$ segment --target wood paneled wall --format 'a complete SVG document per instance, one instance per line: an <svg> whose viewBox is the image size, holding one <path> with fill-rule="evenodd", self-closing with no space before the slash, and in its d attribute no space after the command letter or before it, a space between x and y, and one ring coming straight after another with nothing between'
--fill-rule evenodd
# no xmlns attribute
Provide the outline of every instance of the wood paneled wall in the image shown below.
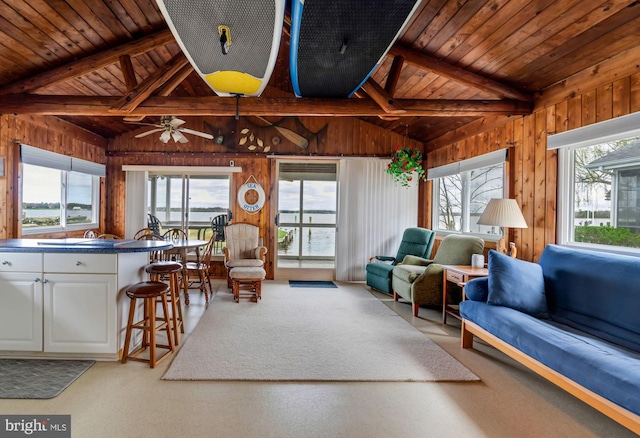
<svg viewBox="0 0 640 438"><path fill-rule="evenodd" d="M558 173L557 151L547 151L547 139L549 135L640 111L640 72L621 77L620 70L614 70L608 76L603 75L597 85L593 83L593 71L583 72L583 83L591 83L595 88L586 89L576 86L580 93L554 90L538 100L533 114L511 121L505 125L467 138L438 149L428 154L428 167L434 167L469 158L506 147L510 148L509 169L509 196L516 199L521 207L528 225L527 229L510 230L510 238L519 247L519 258L536 262L546 244L556 242L557 177Z"/></svg>
<svg viewBox="0 0 640 438"><path fill-rule="evenodd" d="M274 219L275 161L270 156L291 158L361 156L391 156L394 146L408 144L408 140L401 136L355 118L308 118L283 120L279 125L293 130L310 139L309 147L303 150L287 140L273 127L256 125L250 120L241 117L239 121L229 118L189 118L186 126L192 129L207 131L210 126L220 129L225 136L224 145L217 145L214 141L190 136L188 144L161 143L156 135L135 140L134 135L145 129L114 139L108 147L107 186L108 193L106 218L107 226L116 234L124 234L125 173L121 170L123 165L228 166L231 159L236 167L240 167L243 171L232 175L230 204L234 223L244 222L258 225L268 250L266 264L267 278L273 278L273 254L278 249L272 244L275 232ZM258 214L249 214L240 208L236 200L238 190L252 174L263 187L266 195L265 206ZM272 137L277 135L281 140L280 144L271 146L271 150L265 154L261 148L250 152L245 145L241 147L238 143L243 134L239 134L243 128L248 128L269 145ZM416 147L422 149L422 143L411 142Z"/></svg>
<svg viewBox="0 0 640 438"><path fill-rule="evenodd" d="M20 184L16 174L19 167L19 144L26 144L54 152L104 164L106 163L105 149L107 145L107 140L64 121L53 117L1 115L0 120L0 157L5 158L4 177L0 176L0 238L12 238L19 237L18 222L20 213L17 209L18 192ZM39 235L30 237L72 237L81 236L82 232ZM101 215L101 229L104 229L104 215ZM104 183L101 191L102 199L105 199Z"/></svg>

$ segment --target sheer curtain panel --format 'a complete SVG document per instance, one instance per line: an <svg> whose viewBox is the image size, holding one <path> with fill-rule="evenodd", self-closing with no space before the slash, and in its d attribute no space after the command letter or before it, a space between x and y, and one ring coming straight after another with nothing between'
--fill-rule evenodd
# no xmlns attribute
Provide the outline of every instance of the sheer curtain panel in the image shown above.
<svg viewBox="0 0 640 438"><path fill-rule="evenodd" d="M414 182L412 186L407 188L395 183L390 175L385 172L389 159L342 159L339 168L339 189L338 230L336 240L336 280L341 281L365 281L365 267L370 257L376 255L396 255L405 228L417 226L418 208L418 183Z"/></svg>

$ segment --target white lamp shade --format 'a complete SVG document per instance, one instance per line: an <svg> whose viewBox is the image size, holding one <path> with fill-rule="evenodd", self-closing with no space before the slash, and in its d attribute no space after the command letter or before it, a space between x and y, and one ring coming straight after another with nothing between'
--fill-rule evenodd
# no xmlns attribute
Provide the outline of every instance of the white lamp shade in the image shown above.
<svg viewBox="0 0 640 438"><path fill-rule="evenodd" d="M497 226L509 228L529 228L515 199L506 199L492 198L489 202L478 220L478 224L482 225Z"/></svg>

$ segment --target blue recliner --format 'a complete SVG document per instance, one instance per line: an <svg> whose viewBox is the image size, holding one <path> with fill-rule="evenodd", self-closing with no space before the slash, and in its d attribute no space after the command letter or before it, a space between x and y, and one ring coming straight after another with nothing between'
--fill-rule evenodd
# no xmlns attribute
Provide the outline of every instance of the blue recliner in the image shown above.
<svg viewBox="0 0 640 438"><path fill-rule="evenodd" d="M388 294L392 294L392 274L394 266L402 262L406 255L412 255L424 258L429 258L435 239L435 232L431 230L423 228L416 227L406 229L403 234L401 244L395 257L389 256L376 256L372 257L366 267L366 284L372 288Z"/></svg>

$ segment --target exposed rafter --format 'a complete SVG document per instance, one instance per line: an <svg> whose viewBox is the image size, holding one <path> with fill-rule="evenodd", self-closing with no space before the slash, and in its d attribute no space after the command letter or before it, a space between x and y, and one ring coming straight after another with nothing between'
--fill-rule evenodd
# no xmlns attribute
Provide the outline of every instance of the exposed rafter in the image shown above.
<svg viewBox="0 0 640 438"><path fill-rule="evenodd" d="M189 61L181 51L168 62L149 76L146 79L120 99L113 108L113 112L119 113L123 111L130 113L156 90L180 71Z"/></svg>
<svg viewBox="0 0 640 438"><path fill-rule="evenodd" d="M157 116L165 114L178 114L188 116L234 116L237 109L242 116L327 116L348 117L352 116L373 117L385 114L376 103L368 99L335 99L247 97L239 99L237 108L236 99L223 97L149 97L131 112L125 109L116 109L122 98L93 96L54 96L18 94L4 96L2 100L3 111L19 114L26 114L80 116L115 116L134 115ZM531 105L523 102L507 100L498 101L486 100L423 100L402 99L395 101L407 111L402 116L423 116L440 117L463 116L481 116L487 114L518 115L531 113Z"/></svg>
<svg viewBox="0 0 640 438"><path fill-rule="evenodd" d="M393 115L400 115L406 112L398 103L394 101L390 95L378 84L373 79L369 78L362 87L365 93L381 107L385 113Z"/></svg>
<svg viewBox="0 0 640 438"><path fill-rule="evenodd" d="M488 92L493 93L500 97L525 101L528 102L533 102L533 96L530 94L496 81L468 71L432 57L406 47L398 45L394 45L388 53L392 56L402 56L406 62L414 65L419 68L431 71L439 75L471 87Z"/></svg>
<svg viewBox="0 0 640 438"><path fill-rule="evenodd" d="M400 55L396 55L393 60L392 65L390 69L384 89L392 98L394 94L400 77L400 75L404 62L404 58Z"/></svg>
<svg viewBox="0 0 640 438"><path fill-rule="evenodd" d="M118 62L121 55L137 56L161 45L174 41L174 38L170 30L166 29L131 42L126 43L121 45L70 63L13 83L0 89L0 95L19 93L27 93L76 77L84 75Z"/></svg>

